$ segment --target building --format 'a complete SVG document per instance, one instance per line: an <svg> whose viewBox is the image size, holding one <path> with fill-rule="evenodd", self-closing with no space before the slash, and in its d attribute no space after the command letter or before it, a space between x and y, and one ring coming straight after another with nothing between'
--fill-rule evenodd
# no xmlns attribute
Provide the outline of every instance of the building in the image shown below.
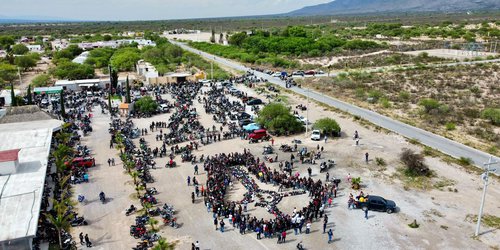
<svg viewBox="0 0 500 250"><path fill-rule="evenodd" d="M65 49L69 46L69 42L67 40L63 39L57 39L53 41L52 40L51 45L53 50L57 51Z"/></svg>
<svg viewBox="0 0 500 250"><path fill-rule="evenodd" d="M75 58L72 61L72 62L80 64L83 64L85 62L89 55L89 52L87 51L85 51L83 52Z"/></svg>
<svg viewBox="0 0 500 250"><path fill-rule="evenodd" d="M11 90L9 89L5 89L0 91L0 107L3 106L9 106L12 104L11 95ZM22 92L20 90L14 89L14 93L16 97L17 96Z"/></svg>
<svg viewBox="0 0 500 250"><path fill-rule="evenodd" d="M36 235L42 200L49 155L52 136L53 132L58 131L63 123L58 120L51 119L47 120L43 120L24 122L0 124L0 185L2 188L0 195L0 249L4 250L19 249L32 249L32 240Z"/></svg>
<svg viewBox="0 0 500 250"><path fill-rule="evenodd" d="M197 82L198 80L196 76L188 72L173 72L175 73L170 73L163 76L158 77L148 78L147 84L152 85L164 84L171 83L180 83L188 81L193 82Z"/></svg>
<svg viewBox="0 0 500 250"><path fill-rule="evenodd" d="M42 53L44 52L42 46L40 45L27 44L26 47L30 50L28 51L38 53Z"/></svg>
<svg viewBox="0 0 500 250"><path fill-rule="evenodd" d="M108 88L110 82L109 78L105 79L95 79L73 80L59 80L55 82L54 86L60 86L65 90L79 91L83 91L88 90L93 88L96 89L103 89Z"/></svg>
<svg viewBox="0 0 500 250"><path fill-rule="evenodd" d="M129 45L133 43L137 43L138 47L141 48L144 46L156 46L156 44L154 41L143 39L124 39L120 40L105 41L91 42L86 42L78 43L78 47L85 50L90 50L96 48L102 48L106 47L113 48L117 48L124 45Z"/></svg>

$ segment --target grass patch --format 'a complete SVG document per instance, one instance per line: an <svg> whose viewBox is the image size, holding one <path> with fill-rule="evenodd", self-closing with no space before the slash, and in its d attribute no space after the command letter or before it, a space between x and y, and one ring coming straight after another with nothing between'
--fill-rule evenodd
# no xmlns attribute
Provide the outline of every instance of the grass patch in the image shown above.
<svg viewBox="0 0 500 250"><path fill-rule="evenodd" d="M458 164L462 166L468 166L472 165L472 159L464 157L460 157L458 160Z"/></svg>
<svg viewBox="0 0 500 250"><path fill-rule="evenodd" d="M450 179L444 178L442 178L433 184L434 188L438 189L442 191L443 191L443 188L446 187L452 186L456 184L456 181Z"/></svg>
<svg viewBox="0 0 500 250"><path fill-rule="evenodd" d="M403 186L405 190L415 189L420 190L430 190L433 188L432 177L422 176L418 176L414 177L410 175L408 175L407 170L406 168L402 167L397 169L396 173L392 175L394 177L399 179L403 182Z"/></svg>
<svg viewBox="0 0 500 250"><path fill-rule="evenodd" d="M481 222L482 224L491 228L493 228L500 229L500 217L493 215L488 214L484 214L482 217ZM477 223L477 215L469 214L468 214L465 219L465 220L470 222Z"/></svg>
<svg viewBox="0 0 500 250"><path fill-rule="evenodd" d="M420 144L420 141L419 140L414 138L410 138L409 140L408 138L408 142L411 144L416 145Z"/></svg>
<svg viewBox="0 0 500 250"><path fill-rule="evenodd" d="M378 167L379 166L385 166L387 165L386 161L382 158L381 157L377 157L376 156L375 161Z"/></svg>

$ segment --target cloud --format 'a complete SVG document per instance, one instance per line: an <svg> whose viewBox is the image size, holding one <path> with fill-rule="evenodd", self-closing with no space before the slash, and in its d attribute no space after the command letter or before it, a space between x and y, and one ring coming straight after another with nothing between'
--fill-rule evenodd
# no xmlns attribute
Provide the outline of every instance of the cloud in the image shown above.
<svg viewBox="0 0 500 250"><path fill-rule="evenodd" d="M176 19L214 17L238 16L276 14L286 12L300 8L307 5L312 5L327 2L329 0L180 0L70 0L0 0L0 16L17 17L38 16L53 17L78 20L143 20Z"/></svg>

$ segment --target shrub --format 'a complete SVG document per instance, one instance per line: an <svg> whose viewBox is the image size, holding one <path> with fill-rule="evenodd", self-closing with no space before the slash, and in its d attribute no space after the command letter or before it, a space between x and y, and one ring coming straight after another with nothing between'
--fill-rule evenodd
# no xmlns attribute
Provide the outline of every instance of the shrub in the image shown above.
<svg viewBox="0 0 500 250"><path fill-rule="evenodd" d="M421 100L420 99L419 105L423 106L426 113L429 113L433 110L437 110L441 105L437 100L430 98L426 98Z"/></svg>
<svg viewBox="0 0 500 250"><path fill-rule="evenodd" d="M386 166L386 163L384 159L379 157L377 157L376 156L375 161L378 166Z"/></svg>
<svg viewBox="0 0 500 250"><path fill-rule="evenodd" d="M319 130L323 133L329 135L336 136L340 136L340 133L341 129L337 122L333 119L329 118L323 118L318 120L314 123L313 128Z"/></svg>
<svg viewBox="0 0 500 250"><path fill-rule="evenodd" d="M282 134L294 133L303 132L304 128L303 124L299 121L292 115L287 107L280 103L270 103L261 110L257 119L257 123L258 123L269 130L281 135Z"/></svg>
<svg viewBox="0 0 500 250"><path fill-rule="evenodd" d="M445 124L445 126L447 130L452 131L450 130L455 130L456 128L456 127L455 123L449 122Z"/></svg>
<svg viewBox="0 0 500 250"><path fill-rule="evenodd" d="M472 164L472 160L471 158L461 157L460 157L458 161L459 164L463 166L468 166Z"/></svg>
<svg viewBox="0 0 500 250"><path fill-rule="evenodd" d="M403 149L400 155L400 159L406 167L405 172L406 176L428 176L431 174L430 170L426 164L424 163L424 159L423 155L415 153L413 150L404 148L406 149Z"/></svg>
<svg viewBox="0 0 500 250"><path fill-rule="evenodd" d="M488 119L494 125L500 125L500 108L488 108L484 110L481 115L484 119Z"/></svg>
<svg viewBox="0 0 500 250"><path fill-rule="evenodd" d="M410 98L410 93L406 91L401 91L399 94L399 99L402 101L408 101Z"/></svg>

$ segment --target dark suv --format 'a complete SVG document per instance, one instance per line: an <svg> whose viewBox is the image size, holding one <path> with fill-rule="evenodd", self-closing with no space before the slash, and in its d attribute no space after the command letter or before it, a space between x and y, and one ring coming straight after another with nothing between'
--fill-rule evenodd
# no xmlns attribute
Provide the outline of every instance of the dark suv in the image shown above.
<svg viewBox="0 0 500 250"><path fill-rule="evenodd" d="M395 212L397 207L395 202L391 200L387 200L379 196L370 195L366 198L367 200L363 202L356 201L355 204L354 202L355 208L360 208L364 210L369 209L367 210L381 211L389 213L389 214Z"/></svg>

